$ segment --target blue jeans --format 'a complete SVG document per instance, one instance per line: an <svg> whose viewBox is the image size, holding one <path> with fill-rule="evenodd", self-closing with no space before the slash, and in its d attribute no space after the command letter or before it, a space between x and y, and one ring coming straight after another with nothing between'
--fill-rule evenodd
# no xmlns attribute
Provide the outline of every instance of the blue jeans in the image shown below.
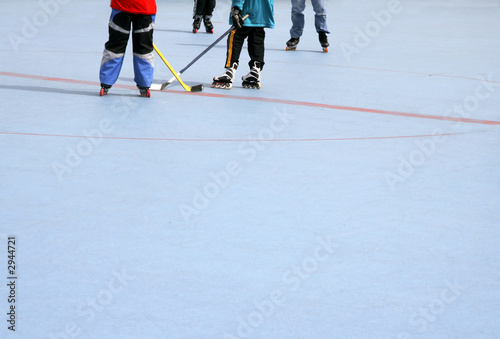
<svg viewBox="0 0 500 339"><path fill-rule="evenodd" d="M293 38L297 38L301 37L303 32L305 21L303 12L305 8L305 0L291 0L292 6L291 13L292 27L290 30L290 36ZM324 32L329 33L327 26L326 11L326 0L311 0L312 5L315 13L315 27L317 32Z"/></svg>

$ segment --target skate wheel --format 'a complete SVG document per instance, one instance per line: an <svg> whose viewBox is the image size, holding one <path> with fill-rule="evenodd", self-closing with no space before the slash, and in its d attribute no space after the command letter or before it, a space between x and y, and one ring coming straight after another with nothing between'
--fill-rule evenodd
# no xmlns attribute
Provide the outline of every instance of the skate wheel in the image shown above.
<svg viewBox="0 0 500 339"><path fill-rule="evenodd" d="M101 88L100 91L99 95L102 96L107 95L107 91L108 92L105 88Z"/></svg>
<svg viewBox="0 0 500 339"><path fill-rule="evenodd" d="M227 83L219 82L220 83L215 82L211 84L212 89L213 88L222 89L229 89L233 86L232 85L231 83Z"/></svg>
<svg viewBox="0 0 500 339"><path fill-rule="evenodd" d="M328 52L328 48L326 47L324 47L323 50L323 52L327 53Z"/></svg>
<svg viewBox="0 0 500 339"><path fill-rule="evenodd" d="M292 47L288 46L286 47L286 51L295 51L296 49L296 47Z"/></svg>
<svg viewBox="0 0 500 339"><path fill-rule="evenodd" d="M193 29L192 31L195 35L196 34L198 30L197 29Z"/></svg>
<svg viewBox="0 0 500 339"><path fill-rule="evenodd" d="M140 93L141 97L143 97L150 98L151 96L150 90L148 89L149 90L141 91Z"/></svg>

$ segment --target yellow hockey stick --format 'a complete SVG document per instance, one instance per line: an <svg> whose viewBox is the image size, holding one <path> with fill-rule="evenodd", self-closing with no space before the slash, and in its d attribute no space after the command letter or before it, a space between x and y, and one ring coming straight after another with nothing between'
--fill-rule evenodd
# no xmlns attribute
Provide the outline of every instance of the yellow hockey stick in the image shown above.
<svg viewBox="0 0 500 339"><path fill-rule="evenodd" d="M191 86L186 85L180 78L177 74L177 73L168 62L164 57L160 51L158 49L154 43L153 45L154 49L172 73L186 91L197 92L202 91L204 88L203 84L196 85L191 87Z"/></svg>

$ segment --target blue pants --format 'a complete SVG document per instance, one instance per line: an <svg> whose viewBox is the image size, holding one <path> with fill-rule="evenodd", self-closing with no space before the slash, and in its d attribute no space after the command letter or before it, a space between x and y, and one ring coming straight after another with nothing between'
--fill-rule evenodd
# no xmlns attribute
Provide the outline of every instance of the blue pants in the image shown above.
<svg viewBox="0 0 500 339"><path fill-rule="evenodd" d="M305 8L305 0L291 0L292 7L291 12L292 27L290 30L290 36L293 38L297 38L301 37L304 29L305 21L303 12ZM315 13L315 27L317 32L324 32L329 33L327 26L326 7L326 0L311 0L312 5Z"/></svg>
<svg viewBox="0 0 500 339"><path fill-rule="evenodd" d="M131 14L113 9L109 24L109 40L106 42L100 69L100 83L110 86L114 84L118 78L122 65L131 29L133 27L132 35L133 51L134 79L138 86L150 88L153 78L154 59L153 46L153 34L155 15L151 15Z"/></svg>

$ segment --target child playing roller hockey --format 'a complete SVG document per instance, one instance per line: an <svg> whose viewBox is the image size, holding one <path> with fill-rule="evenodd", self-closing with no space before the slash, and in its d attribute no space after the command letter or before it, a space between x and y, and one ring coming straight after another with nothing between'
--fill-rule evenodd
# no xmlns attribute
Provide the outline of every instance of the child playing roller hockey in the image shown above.
<svg viewBox="0 0 500 339"><path fill-rule="evenodd" d="M100 79L101 85L100 96L106 95L108 91L117 80L121 69L130 33L132 27L134 79L140 91L141 96L150 98L150 88L153 78L154 55L153 52L153 31L157 7L155 0L111 0L111 5L112 11L109 23L109 40L106 42L100 69Z"/></svg>
<svg viewBox="0 0 500 339"><path fill-rule="evenodd" d="M298 44L304 30L305 20L303 12L305 8L305 4L306 0L291 0L292 6L291 13L292 27L290 30L290 34L291 38L286 42L286 50L291 51L295 50ZM315 13L315 26L319 40L324 52L328 52L328 47L329 45L327 35L329 32L327 27L326 4L326 0L311 0L312 6Z"/></svg>
<svg viewBox="0 0 500 339"><path fill-rule="evenodd" d="M230 22L235 28L230 34L227 41L227 50L225 66L226 70L224 74L214 78L211 87L226 89L231 89L236 69L238 68L240 55L245 39L247 39L248 47L250 72L246 75L242 77L242 86L245 88L261 88L260 77L264 64L264 54L265 48L264 44L265 36L265 32L264 28L274 28L274 0L232 0L232 7L230 17ZM250 16L243 21L243 17L248 14Z"/></svg>
<svg viewBox="0 0 500 339"><path fill-rule="evenodd" d="M197 33L200 28L202 19L204 24L206 32L209 33L213 33L213 25L211 21L212 14L214 9L216 5L216 0L194 0L193 20L193 33Z"/></svg>

